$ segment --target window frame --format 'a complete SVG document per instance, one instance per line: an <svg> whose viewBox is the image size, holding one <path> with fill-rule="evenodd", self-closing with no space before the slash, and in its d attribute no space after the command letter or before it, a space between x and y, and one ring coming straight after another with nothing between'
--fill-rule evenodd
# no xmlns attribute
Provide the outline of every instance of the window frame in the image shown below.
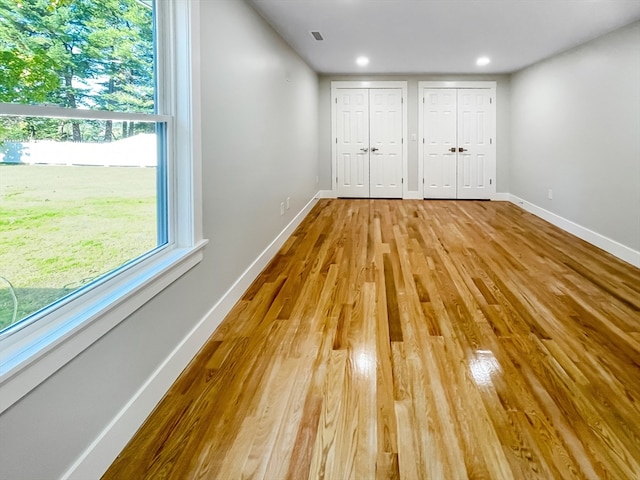
<svg viewBox="0 0 640 480"><path fill-rule="evenodd" d="M0 339L0 414L57 371L202 260L207 240L202 239L202 188L199 182L201 167L200 127L199 28L199 3L187 1L156 1L156 48L157 102L160 107L160 114L144 114L75 109L49 106L0 103L0 114L7 115L106 120L151 121L165 124L167 232L168 242L100 278L89 288L84 288L46 308L28 325L5 332Z"/></svg>

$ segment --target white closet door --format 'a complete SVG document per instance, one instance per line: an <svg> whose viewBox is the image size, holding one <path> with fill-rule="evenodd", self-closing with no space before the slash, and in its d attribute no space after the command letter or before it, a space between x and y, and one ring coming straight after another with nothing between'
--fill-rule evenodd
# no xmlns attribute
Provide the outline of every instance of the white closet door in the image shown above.
<svg viewBox="0 0 640 480"><path fill-rule="evenodd" d="M496 152L494 143L495 131L495 105L493 101L494 91L488 88L423 88L424 103L421 121L424 144L423 150L424 198L463 199L490 199L495 193Z"/></svg>
<svg viewBox="0 0 640 480"><path fill-rule="evenodd" d="M424 198L453 199L457 198L457 93L456 89L424 89L423 131L424 145Z"/></svg>
<svg viewBox="0 0 640 480"><path fill-rule="evenodd" d="M370 180L369 173L369 92L365 89L340 89L337 98L337 130L336 134L337 142L337 196L342 197L369 197Z"/></svg>
<svg viewBox="0 0 640 480"><path fill-rule="evenodd" d="M491 99L490 91L481 89L458 89L458 141L457 198L464 199L490 199L495 190L495 186L490 171L495 170L494 148L492 142L492 127L495 107Z"/></svg>
<svg viewBox="0 0 640 480"><path fill-rule="evenodd" d="M402 198L403 136L402 113L402 89L372 89L369 92L370 106L370 197L375 198Z"/></svg>

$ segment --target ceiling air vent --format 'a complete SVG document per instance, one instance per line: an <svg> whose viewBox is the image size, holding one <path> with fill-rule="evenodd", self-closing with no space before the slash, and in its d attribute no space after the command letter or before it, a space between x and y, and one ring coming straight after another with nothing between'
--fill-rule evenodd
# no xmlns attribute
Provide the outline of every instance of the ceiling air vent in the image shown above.
<svg viewBox="0 0 640 480"><path fill-rule="evenodd" d="M324 39L320 32L316 31L312 31L311 34L315 39L315 40L320 41L324 40Z"/></svg>

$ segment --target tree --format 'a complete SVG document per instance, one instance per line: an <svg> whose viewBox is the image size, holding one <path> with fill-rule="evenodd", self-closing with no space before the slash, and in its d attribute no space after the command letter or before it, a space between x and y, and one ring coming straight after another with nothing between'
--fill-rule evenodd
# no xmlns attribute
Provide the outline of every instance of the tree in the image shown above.
<svg viewBox="0 0 640 480"><path fill-rule="evenodd" d="M84 52L88 32L83 21L90 13L90 3L83 0L72 2L57 2L53 5L51 0L36 0L22 3L17 0L2 0L4 22L11 37L4 36L3 41L14 39L13 52L14 56L22 55L32 59L29 66L33 66L35 71L28 70L22 73L23 77L36 77L41 74L48 78L57 77L56 87L46 92L45 101L69 108L77 108L82 95L81 89L74 85L74 78L88 78L91 74L91 60ZM20 85L15 91L18 100L27 103L33 103L30 89ZM73 141L81 141L79 122L73 122Z"/></svg>
<svg viewBox="0 0 640 480"><path fill-rule="evenodd" d="M141 1L133 0L0 0L0 70L3 80L0 86L0 101L19 103L48 103L69 108L96 108L108 110L146 112L153 111L153 20L151 8ZM72 140L82 140L80 122L72 122ZM110 141L113 136L111 121L107 123L103 138Z"/></svg>
<svg viewBox="0 0 640 480"><path fill-rule="evenodd" d="M103 59L100 68L104 93L95 99L99 108L110 110L152 113L154 108L154 96L153 20L151 7L137 1L125 2L118 0L104 0L100 5L108 14L93 17L89 23L91 32L88 42L92 57ZM104 141L110 141L115 135L112 129L112 122L106 122ZM121 137L127 137L132 128L124 122Z"/></svg>

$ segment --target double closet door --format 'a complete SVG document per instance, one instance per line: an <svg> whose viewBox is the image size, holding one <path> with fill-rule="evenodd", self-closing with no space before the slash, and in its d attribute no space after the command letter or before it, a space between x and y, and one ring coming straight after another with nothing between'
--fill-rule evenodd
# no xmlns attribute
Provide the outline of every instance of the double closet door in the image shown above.
<svg viewBox="0 0 640 480"><path fill-rule="evenodd" d="M403 187L403 92L401 88L338 88L335 94L335 165L336 189L338 197L389 198L402 198Z"/></svg>
<svg viewBox="0 0 640 480"><path fill-rule="evenodd" d="M495 193L496 152L495 145L495 90L490 88L422 88L422 106L421 127L423 138L423 172L424 198L449 199L490 199Z"/></svg>

